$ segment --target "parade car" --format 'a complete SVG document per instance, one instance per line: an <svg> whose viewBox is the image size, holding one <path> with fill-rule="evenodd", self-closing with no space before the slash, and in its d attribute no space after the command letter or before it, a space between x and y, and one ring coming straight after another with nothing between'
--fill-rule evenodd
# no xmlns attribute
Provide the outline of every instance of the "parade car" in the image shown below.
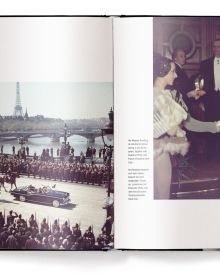
<svg viewBox="0 0 220 280"><path fill-rule="evenodd" d="M70 203L70 194L67 192L65 192L54 190L55 186L51 187L48 186L36 187L32 185L28 185L28 186L21 187L10 191L11 195L23 202L27 201L30 202L42 203L43 204L51 205L56 208L62 205L66 205Z"/></svg>

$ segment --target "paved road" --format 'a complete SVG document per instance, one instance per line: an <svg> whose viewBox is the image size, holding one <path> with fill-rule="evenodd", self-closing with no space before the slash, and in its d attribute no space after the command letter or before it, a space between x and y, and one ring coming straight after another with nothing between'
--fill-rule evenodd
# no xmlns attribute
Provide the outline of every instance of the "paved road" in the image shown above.
<svg viewBox="0 0 220 280"><path fill-rule="evenodd" d="M93 225L94 233L97 236L101 232L101 228L105 220L106 216L106 210L102 209L105 202L107 196L106 191L103 187L91 186L73 183L61 182L56 182L48 180L44 180L24 177L17 179L17 186L24 186L30 184L37 186L47 185L52 186L56 183L56 190L60 190L65 191L70 193L70 198L72 203L68 207L56 208L49 206L26 202L22 202L15 200L13 196L6 192L2 188L0 195L0 211L5 211L6 215L11 210L22 214L24 219L29 219L30 215L36 213L37 221L40 222L44 217L49 219L49 223L52 223L54 220L59 218L60 223L62 223L66 220L69 220L71 225L74 225L76 223L80 223L82 231L83 231L91 225ZM10 185L6 184L7 189L10 190Z"/></svg>

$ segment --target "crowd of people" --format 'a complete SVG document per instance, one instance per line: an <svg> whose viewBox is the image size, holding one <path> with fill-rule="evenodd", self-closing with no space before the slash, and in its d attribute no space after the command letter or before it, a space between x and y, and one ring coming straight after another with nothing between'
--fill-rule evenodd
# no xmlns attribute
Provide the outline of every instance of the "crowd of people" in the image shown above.
<svg viewBox="0 0 220 280"><path fill-rule="evenodd" d="M45 161L49 160L55 156L56 157L64 157L69 155L74 156L74 148L70 146L69 141L67 144L63 143L61 147L56 149L56 154L54 154L54 149L53 147L49 148L46 148L42 149L42 151L41 155L37 155L36 152L33 155L34 158L36 158L40 157L40 159ZM30 156L30 149L28 145L24 146L24 145L16 151L16 148L13 144L12 149L12 155L20 158L25 159ZM0 154L4 154L4 146L5 145L1 144L0 149Z"/></svg>
<svg viewBox="0 0 220 280"><path fill-rule="evenodd" d="M41 149L43 150L39 156L35 151L32 155L34 159L38 159L39 158L43 161L47 161L52 160L55 158L59 158L63 161L65 157L69 157L70 161L71 159L72 161L75 156L75 151L73 147L69 143L64 143L54 151L54 147L48 148ZM26 159L26 158L31 156L30 153L30 149L28 145L24 146L23 146L16 151L16 149L14 145L12 147L12 155L22 159ZM81 163L85 163L86 158L88 158L93 159L97 157L97 152L96 148L92 146L88 146L85 153L81 151L79 156L80 160ZM104 163L105 162L108 156L108 148L103 147L103 148L100 147L98 151L98 157L99 159L103 158ZM0 154L4 155L4 146L5 145L1 144L0 149Z"/></svg>
<svg viewBox="0 0 220 280"><path fill-rule="evenodd" d="M0 173L7 175L16 174L17 176L22 175L31 176L39 178L54 180L89 184L96 185L103 185L109 178L109 166L102 164L88 164L77 162L71 163L58 160L46 162L39 159L22 159L11 157L0 157ZM111 166L110 174L110 178L113 179L113 166Z"/></svg>
<svg viewBox="0 0 220 280"><path fill-rule="evenodd" d="M60 158L61 158L63 161L64 157L69 156L74 157L74 148L70 146L69 141L67 144L63 144L60 149L59 147L57 148L55 157ZM43 149L41 154L40 157L41 160L44 161L52 160L54 157L54 150L52 146L50 149L48 148ZM34 158L37 159L39 158L35 152L34 154ZM25 158L27 157L23 157L21 158Z"/></svg>
<svg viewBox="0 0 220 280"><path fill-rule="evenodd" d="M59 219L54 220L53 224L49 224L48 220L44 218L41 223L37 223L36 215L32 214L28 220L24 219L21 214L18 215L17 213L11 210L6 218L4 213L0 212L0 249L19 250L96 250L112 249L113 247L114 238L112 233L113 217L108 216L103 226L99 235L95 237L92 226L89 226L87 230L83 233L82 232L79 223L71 227L69 221L65 221L62 225L59 221Z"/></svg>

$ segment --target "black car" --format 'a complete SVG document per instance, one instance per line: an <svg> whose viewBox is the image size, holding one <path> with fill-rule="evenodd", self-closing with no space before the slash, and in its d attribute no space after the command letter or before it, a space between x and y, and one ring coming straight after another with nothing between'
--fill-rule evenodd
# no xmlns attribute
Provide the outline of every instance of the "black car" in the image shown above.
<svg viewBox="0 0 220 280"><path fill-rule="evenodd" d="M36 187L32 185L28 185L28 186L18 188L10 192L16 199L18 199L23 202L27 201L34 202L51 205L56 208L60 206L61 205L66 205L70 203L69 193L67 192L58 191L54 190L55 186L51 187L47 186L40 187Z"/></svg>

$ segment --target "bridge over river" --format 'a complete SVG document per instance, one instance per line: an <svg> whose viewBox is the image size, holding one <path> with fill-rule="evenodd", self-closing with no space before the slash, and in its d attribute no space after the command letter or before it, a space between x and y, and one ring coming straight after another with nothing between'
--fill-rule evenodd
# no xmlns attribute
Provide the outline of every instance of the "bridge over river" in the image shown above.
<svg viewBox="0 0 220 280"><path fill-rule="evenodd" d="M27 140L28 140L28 138L50 137L53 141L59 142L60 137L64 137L64 130L62 129L46 129L44 130L27 130L7 131L1 131L0 134L0 140L3 141L18 139L22 137ZM84 130L80 130L68 129L67 132L67 136L78 135L83 137L86 138L89 143L94 143L96 137L100 137L101 135L101 130L99 129Z"/></svg>

